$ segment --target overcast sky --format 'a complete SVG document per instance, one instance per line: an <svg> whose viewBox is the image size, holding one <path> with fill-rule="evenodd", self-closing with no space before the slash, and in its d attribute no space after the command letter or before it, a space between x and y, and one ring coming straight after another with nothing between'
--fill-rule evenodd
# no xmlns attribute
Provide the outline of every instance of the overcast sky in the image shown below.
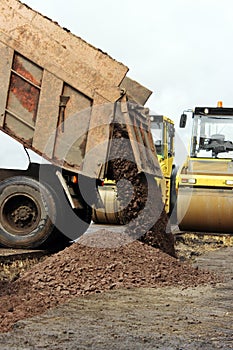
<svg viewBox="0 0 233 350"><path fill-rule="evenodd" d="M198 105L216 106L218 100L222 100L224 106L233 106L232 80L233 74L233 48L232 44L233 32L233 0L117 0L65 0L50 0L46 1L36 0L23 0L26 4L67 28L72 32L129 67L129 76L152 90L153 94L148 101L147 106L155 112L166 115L175 120L177 132L179 116L185 108L193 108Z"/></svg>

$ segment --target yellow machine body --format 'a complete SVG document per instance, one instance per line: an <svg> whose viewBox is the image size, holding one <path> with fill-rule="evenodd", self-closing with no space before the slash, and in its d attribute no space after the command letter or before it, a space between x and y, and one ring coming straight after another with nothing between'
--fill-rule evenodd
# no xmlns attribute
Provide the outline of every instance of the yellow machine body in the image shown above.
<svg viewBox="0 0 233 350"><path fill-rule="evenodd" d="M233 217L232 213L233 209L233 163L229 160L211 159L199 160L191 158L187 162L187 167L183 167L178 178L178 188L177 211L179 227L181 230L215 232L233 232Z"/></svg>
<svg viewBox="0 0 233 350"><path fill-rule="evenodd" d="M177 217L179 229L183 231L222 233L233 233L233 144L232 140L233 122L233 108L202 108L198 107L194 114L194 123L191 148L190 153L180 170L176 180L177 190ZM206 133L211 130L209 135ZM201 152L205 153L200 156Z"/></svg>
<svg viewBox="0 0 233 350"><path fill-rule="evenodd" d="M156 179L160 186L162 194L163 201L165 205L165 209L168 214L171 212L173 205L171 195L172 189L172 185L174 165L174 158L175 154L174 149L175 149L174 140L175 133L174 122L169 118L165 116L155 116L157 115L151 117L152 121L152 133L155 143L157 154L163 177L162 179ZM159 144L161 140L161 145ZM160 124L160 129L159 126L159 122Z"/></svg>

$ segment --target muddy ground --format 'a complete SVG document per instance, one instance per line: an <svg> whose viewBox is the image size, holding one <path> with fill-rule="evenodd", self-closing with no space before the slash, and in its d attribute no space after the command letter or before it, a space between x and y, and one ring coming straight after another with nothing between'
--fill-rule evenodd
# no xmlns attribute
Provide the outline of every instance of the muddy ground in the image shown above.
<svg viewBox="0 0 233 350"><path fill-rule="evenodd" d="M145 349L208 349L233 349L233 247L226 247L224 243L208 242L207 244L193 240L190 242L177 235L176 247L180 261L189 260L198 271L205 269L216 272L225 279L221 283L201 283L191 287L184 284L151 288L146 287L132 288L122 288L76 297L70 301L49 310L40 315L18 321L10 332L0 334L0 349L11 349L24 350L35 349L126 349L130 350Z"/></svg>

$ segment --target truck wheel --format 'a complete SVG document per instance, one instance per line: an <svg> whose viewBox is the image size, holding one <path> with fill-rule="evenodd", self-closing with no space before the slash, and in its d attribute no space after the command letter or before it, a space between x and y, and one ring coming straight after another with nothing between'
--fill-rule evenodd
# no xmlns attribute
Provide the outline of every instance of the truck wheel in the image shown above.
<svg viewBox="0 0 233 350"><path fill-rule="evenodd" d="M40 246L51 234L53 230L56 217L56 206L54 198L50 191L44 185L33 179L26 177L17 176L3 181L0 185L0 244L7 247L14 248L34 248Z"/></svg>

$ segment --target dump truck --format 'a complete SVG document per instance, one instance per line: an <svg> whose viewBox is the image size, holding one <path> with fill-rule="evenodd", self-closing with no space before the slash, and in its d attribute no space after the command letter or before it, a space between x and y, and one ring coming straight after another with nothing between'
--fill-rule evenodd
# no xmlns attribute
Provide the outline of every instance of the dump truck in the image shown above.
<svg viewBox="0 0 233 350"><path fill-rule="evenodd" d="M25 151L31 150L41 157L40 164L31 162L26 170L0 169L0 244L6 247L17 248L32 248L51 245L64 240L74 241L87 230L91 221L92 208L103 205L98 192L98 185L106 178L111 179L115 158L123 159L124 155L121 151L124 147L131 151L130 160L136 167L138 174L160 178L162 175L152 137L148 115L144 105L151 94L149 90L127 76L128 68L105 53L89 44L66 29L17 0L2 0L0 16L0 65L1 83L0 106L0 130L16 140L24 146ZM116 128L123 130L123 136L114 138Z"/></svg>
<svg viewBox="0 0 233 350"><path fill-rule="evenodd" d="M233 196L232 197L233 186L233 108L222 107L221 100L216 107L197 107L192 111L188 110L192 116L192 131L190 148L190 152L186 160L180 169L177 178L177 215L179 228L183 231L222 233L233 233L233 219L232 212ZM185 128L187 117L187 113L185 110L180 119L180 127Z"/></svg>
<svg viewBox="0 0 233 350"><path fill-rule="evenodd" d="M162 178L155 177L155 180L159 185L166 212L171 217L176 204L176 178L177 168L174 163L175 149L174 139L175 137L175 130L174 121L163 115L154 114L148 111L149 114L151 130L154 144L155 144L157 155L163 176ZM104 204L104 208L93 208L92 218L95 223L104 224L125 224L124 212L122 212L122 207L118 198L117 187L114 181L107 179L105 179L99 187L99 193Z"/></svg>

